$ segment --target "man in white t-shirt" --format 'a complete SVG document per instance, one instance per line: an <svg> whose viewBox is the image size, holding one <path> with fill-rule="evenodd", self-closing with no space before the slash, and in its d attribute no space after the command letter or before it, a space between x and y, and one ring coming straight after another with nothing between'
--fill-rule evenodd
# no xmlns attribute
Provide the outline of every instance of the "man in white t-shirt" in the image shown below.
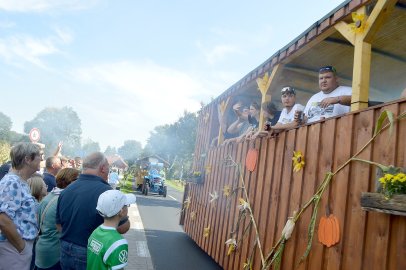
<svg viewBox="0 0 406 270"><path fill-rule="evenodd" d="M287 87L282 88L281 93L281 100L284 107L281 113L278 121L275 125L270 127L274 133L278 133L286 129L293 128L297 126L297 122L294 121L296 112L303 112L304 106L296 103L296 90L292 87L287 86Z"/></svg>
<svg viewBox="0 0 406 270"><path fill-rule="evenodd" d="M350 112L351 99L352 91L351 87L343 86L339 86L335 68L331 66L321 67L319 71L319 87L321 91L312 96L307 103L304 112L305 116L304 119L305 123L310 123L332 117L344 114Z"/></svg>

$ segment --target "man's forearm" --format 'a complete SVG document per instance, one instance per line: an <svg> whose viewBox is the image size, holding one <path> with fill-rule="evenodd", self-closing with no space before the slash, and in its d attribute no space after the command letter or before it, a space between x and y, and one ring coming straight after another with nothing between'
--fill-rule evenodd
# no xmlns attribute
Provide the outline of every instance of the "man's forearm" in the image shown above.
<svg viewBox="0 0 406 270"><path fill-rule="evenodd" d="M339 101L338 103L342 105L350 106L351 104L351 96L339 96L338 99L339 97Z"/></svg>
<svg viewBox="0 0 406 270"><path fill-rule="evenodd" d="M14 223L12 221L6 214L2 213L0 215L0 231L1 229L3 235L7 238L8 242L14 246L17 250L19 253L23 250L25 246L25 242L18 233Z"/></svg>

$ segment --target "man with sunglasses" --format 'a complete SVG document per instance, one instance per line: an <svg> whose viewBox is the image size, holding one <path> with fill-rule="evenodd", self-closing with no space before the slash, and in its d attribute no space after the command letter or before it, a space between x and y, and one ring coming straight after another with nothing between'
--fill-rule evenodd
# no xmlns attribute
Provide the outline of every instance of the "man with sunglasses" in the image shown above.
<svg viewBox="0 0 406 270"><path fill-rule="evenodd" d="M326 66L319 69L319 87L321 91L312 96L307 103L304 112L305 115L304 120L305 123L309 123L344 114L350 112L351 99L352 91L351 87L343 86L339 86L338 79L335 68L331 66ZM299 118L296 114L295 119Z"/></svg>

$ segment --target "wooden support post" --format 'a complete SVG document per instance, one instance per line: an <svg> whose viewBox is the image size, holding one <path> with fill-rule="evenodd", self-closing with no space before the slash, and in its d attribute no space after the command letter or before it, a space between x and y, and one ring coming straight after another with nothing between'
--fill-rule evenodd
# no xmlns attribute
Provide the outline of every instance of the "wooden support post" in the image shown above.
<svg viewBox="0 0 406 270"><path fill-rule="evenodd" d="M230 98L229 96L225 102L224 100L219 104L218 105L218 110L219 126L218 143L218 145L221 145L223 143L224 139L224 132L226 131L225 120L225 112L227 108Z"/></svg>
<svg viewBox="0 0 406 270"><path fill-rule="evenodd" d="M271 89L272 84L275 84L275 78L278 78L280 73L282 69L283 64L278 64L273 67L271 75L267 79L266 85L262 88L260 85L257 78L258 87L262 95L261 104L261 108L259 125L259 129L262 130L264 129L264 125L265 121L264 113L262 109L262 104L265 102L271 101L272 97L270 93L268 93L269 89ZM264 80L266 76L261 80Z"/></svg>
<svg viewBox="0 0 406 270"><path fill-rule="evenodd" d="M359 110L368 107L369 90L370 80L371 51L371 44L364 42L362 38L357 36L355 40L354 58L353 75L352 88L351 111Z"/></svg>
<svg viewBox="0 0 406 270"><path fill-rule="evenodd" d="M335 25L335 29L343 35L350 43L354 45L354 60L353 73L352 90L351 111L362 109L368 107L370 77L371 57L371 43L375 35L384 22L386 20L396 4L397 0L378 0L373 10L368 18L366 18L366 11L365 7L361 7L357 12L357 15L361 17L364 15L365 19L356 21L352 24L347 24L344 22L340 22Z"/></svg>

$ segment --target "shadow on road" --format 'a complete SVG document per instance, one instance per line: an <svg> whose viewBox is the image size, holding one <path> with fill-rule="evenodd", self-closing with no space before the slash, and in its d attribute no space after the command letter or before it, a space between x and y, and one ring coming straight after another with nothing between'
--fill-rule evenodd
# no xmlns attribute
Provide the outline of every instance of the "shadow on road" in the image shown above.
<svg viewBox="0 0 406 270"><path fill-rule="evenodd" d="M180 210L181 208L181 203L177 201L175 201L167 197L165 198L161 197L163 196L155 195L150 195L146 196L138 194L136 194L137 196L137 205L141 206L145 206L154 207L154 206L167 207L176 208ZM152 200L150 199L153 198Z"/></svg>
<svg viewBox="0 0 406 270"><path fill-rule="evenodd" d="M145 232L154 267L157 270L177 270L182 269L205 270L212 270L223 269L210 257L186 234L182 232L178 232L157 230L145 230Z"/></svg>

